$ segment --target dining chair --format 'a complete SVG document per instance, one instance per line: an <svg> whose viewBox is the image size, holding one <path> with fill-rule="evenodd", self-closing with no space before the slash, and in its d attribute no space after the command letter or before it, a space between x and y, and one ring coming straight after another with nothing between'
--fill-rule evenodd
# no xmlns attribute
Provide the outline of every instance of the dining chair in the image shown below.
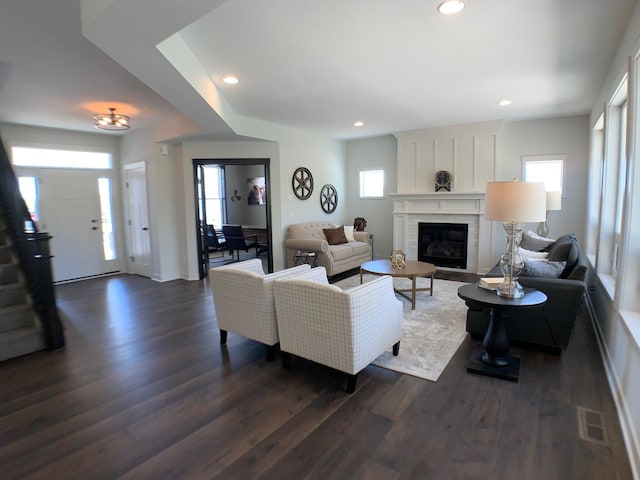
<svg viewBox="0 0 640 480"><path fill-rule="evenodd" d="M251 235L245 235L241 225L223 225L223 233L226 240L226 244L232 257L235 250L236 254L236 261L240 261L240 250L247 252L254 247L256 250L256 257L260 256L259 255L260 244L258 242L257 235L253 234Z"/></svg>

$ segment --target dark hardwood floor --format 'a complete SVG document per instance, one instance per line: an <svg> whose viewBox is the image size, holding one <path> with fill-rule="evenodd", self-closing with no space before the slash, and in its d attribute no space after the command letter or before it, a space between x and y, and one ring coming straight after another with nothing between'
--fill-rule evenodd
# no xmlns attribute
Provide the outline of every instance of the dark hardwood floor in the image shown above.
<svg viewBox="0 0 640 480"><path fill-rule="evenodd" d="M568 350L560 356L516 349L522 356L519 384L465 373L466 360L477 343L467 338L437 383L370 366L360 376L355 394L345 394L345 376L320 366L298 361L291 372L282 370L280 354L273 363L266 362L266 347L230 333L227 347L220 347L208 283L179 281L159 283L140 277L125 275L62 285L56 288L67 337L67 350L57 353L42 352L0 363L0 478L5 479L257 479L525 479L631 479L631 475L614 407L592 329L585 314L580 319ZM577 406L599 412L603 417L606 445L579 438Z"/></svg>

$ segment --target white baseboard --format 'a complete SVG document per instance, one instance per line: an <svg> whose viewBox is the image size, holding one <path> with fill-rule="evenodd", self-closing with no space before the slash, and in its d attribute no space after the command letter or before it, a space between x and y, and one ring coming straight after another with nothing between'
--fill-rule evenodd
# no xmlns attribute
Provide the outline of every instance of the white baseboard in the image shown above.
<svg viewBox="0 0 640 480"><path fill-rule="evenodd" d="M184 278L178 273L172 273L174 274L169 274L161 275L155 274L152 276L152 280L159 282L165 282L179 279Z"/></svg>
<svg viewBox="0 0 640 480"><path fill-rule="evenodd" d="M610 354L604 340L604 336L596 319L594 308L588 295L586 297L586 304L590 319L593 326L605 369L610 389L615 403L622 432L633 477L636 480L640 480L640 443L634 429L629 412L626 399L620 387L620 383L612 362Z"/></svg>

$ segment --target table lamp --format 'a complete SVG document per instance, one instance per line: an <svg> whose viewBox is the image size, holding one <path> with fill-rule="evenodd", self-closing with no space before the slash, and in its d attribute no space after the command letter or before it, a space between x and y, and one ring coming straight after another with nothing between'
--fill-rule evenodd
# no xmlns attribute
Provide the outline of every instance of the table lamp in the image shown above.
<svg viewBox="0 0 640 480"><path fill-rule="evenodd" d="M525 222L539 222L545 220L545 211L546 201L544 184L536 182L523 182L515 180L513 181L490 182L486 185L485 208L485 219L490 220L502 221L507 237L507 248L500 261L500 265L504 275L504 282L498 286L496 293L500 296L511 298L521 298L525 294L517 279L524 265L522 257L519 253L519 248L522 237L522 232Z"/></svg>
<svg viewBox="0 0 640 480"><path fill-rule="evenodd" d="M537 228L537 234L543 237L547 237L549 230L547 222L548 218L549 212L555 210L561 210L561 199L562 193L559 191L546 191L546 214L544 222L540 222Z"/></svg>

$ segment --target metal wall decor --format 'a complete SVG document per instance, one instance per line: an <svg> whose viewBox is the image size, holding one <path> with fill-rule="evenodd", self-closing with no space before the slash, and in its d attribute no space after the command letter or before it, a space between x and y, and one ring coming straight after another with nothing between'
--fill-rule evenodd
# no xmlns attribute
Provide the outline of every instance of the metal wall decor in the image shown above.
<svg viewBox="0 0 640 480"><path fill-rule="evenodd" d="M337 207L338 201L338 196L336 188L332 184L327 184L322 187L320 197L320 202L322 208L325 213L333 213Z"/></svg>
<svg viewBox="0 0 640 480"><path fill-rule="evenodd" d="M297 198L304 200L308 199L311 195L313 190L313 178L311 173L308 168L302 167L298 167L295 171L292 177L292 187L293 191Z"/></svg>

